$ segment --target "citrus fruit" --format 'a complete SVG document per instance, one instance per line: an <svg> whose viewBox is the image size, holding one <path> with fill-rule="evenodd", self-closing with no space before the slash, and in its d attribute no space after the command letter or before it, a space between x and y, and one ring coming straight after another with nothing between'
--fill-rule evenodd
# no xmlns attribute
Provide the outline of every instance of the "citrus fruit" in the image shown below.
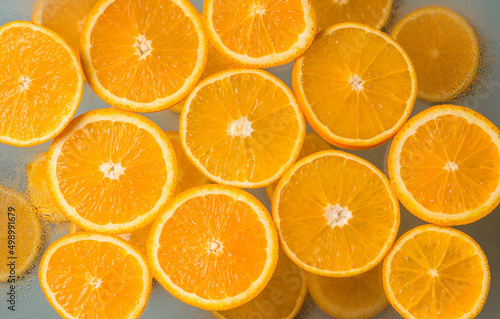
<svg viewBox="0 0 500 319"><path fill-rule="evenodd" d="M387 35L376 29L356 23L343 23L332 26L317 36L308 51L296 60L293 70L293 88L308 122L319 135L329 142L340 147L352 149L364 149L379 146L391 138L400 128L410 115L417 93L416 73L408 56L400 46Z"/></svg>
<svg viewBox="0 0 500 319"><path fill-rule="evenodd" d="M47 157L49 190L54 200L65 216L82 229L108 233L127 233L140 228L152 222L159 212L163 210L174 191L177 174L177 166L173 148L165 133L155 124L141 115L115 109L97 109L75 118L60 136L56 138L51 145Z"/></svg>
<svg viewBox="0 0 500 319"><path fill-rule="evenodd" d="M37 145L52 139L62 131L76 112L83 93L84 78L78 58L74 52L59 35L48 29L26 21L14 21L0 27L0 95L0 143L18 146L28 146Z"/></svg>
<svg viewBox="0 0 500 319"><path fill-rule="evenodd" d="M295 317L303 305L307 292L307 287L304 272L292 262L280 248L276 269L271 279L264 290L255 298L243 305L233 309L221 311L211 311L215 318L220 319L230 319L251 318L272 319L276 318L291 319Z"/></svg>
<svg viewBox="0 0 500 319"><path fill-rule="evenodd" d="M46 158L46 153L42 153L33 158L29 165L26 167L27 181L27 187L30 203L36 208L36 212L40 215L41 219L51 222L58 223L67 221L67 219L54 202L49 192L46 177L47 173Z"/></svg>
<svg viewBox="0 0 500 319"><path fill-rule="evenodd" d="M7 188L0 186L0 223L2 226L0 229L0 258L2 261L0 264L0 282L7 282L6 287L16 282L16 278L24 274L33 264L40 247L41 237L41 228L35 210L22 195L17 192Z"/></svg>
<svg viewBox="0 0 500 319"><path fill-rule="evenodd" d="M89 232L79 232L61 238L51 244L44 253L39 268L39 281L47 300L58 314L65 319L88 318L139 318L147 303L151 289L152 277L143 255L133 246L117 237Z"/></svg>
<svg viewBox="0 0 500 319"><path fill-rule="evenodd" d="M81 30L86 17L98 0L37 0L33 12L31 19L32 22L46 27L54 31L61 36L76 53L79 54L79 39Z"/></svg>
<svg viewBox="0 0 500 319"><path fill-rule="evenodd" d="M235 69L218 73L200 82L188 98L181 114L179 130L183 147L189 159L209 178L218 183L247 188L254 188L268 185L275 181L291 166L298 156L305 134L305 121L292 92L284 83L266 71L250 69Z"/></svg>
<svg viewBox="0 0 500 319"><path fill-rule="evenodd" d="M200 80L202 80L209 76L224 70L236 68L240 67L239 65L230 61L225 58L216 50L214 46L209 43L208 48L207 62L203 73ZM185 99L168 109L177 113L180 113L185 102Z"/></svg>
<svg viewBox="0 0 500 319"><path fill-rule="evenodd" d="M430 6L413 11L401 20L394 28L391 35L407 52L414 64L417 73L419 85L418 97L432 102L441 102L449 100L466 89L473 81L477 72L480 58L479 43L473 28L462 16L447 8L436 6Z"/></svg>
<svg viewBox="0 0 500 319"><path fill-rule="evenodd" d="M207 42L199 14L188 0L108 0L99 2L91 11L84 23L80 40L80 53L86 78L95 93L108 103L122 109L139 112L153 112L167 108L182 100L197 83L203 71L207 56Z"/></svg>
<svg viewBox="0 0 500 319"><path fill-rule="evenodd" d="M475 318L480 311L484 304L488 293L490 281L490 273L486 257L478 244L466 234L452 228L433 225L423 225L409 231L400 237L388 254L384 262L383 271L383 284L388 298L393 307L406 319L426 318L431 319L446 318L451 319L460 318L464 319Z"/></svg>
<svg viewBox="0 0 500 319"><path fill-rule="evenodd" d="M278 1L256 0L243 0L239 1L227 0L205 0L203 7L203 19L210 41L222 55L228 59L245 66L259 68L265 68L279 65L290 62L305 51L313 41L316 30L316 20L313 6L310 0L286 0Z"/></svg>
<svg viewBox="0 0 500 319"><path fill-rule="evenodd" d="M384 291L382 279L382 263L379 263L376 267L364 273L354 276L341 278L325 277L312 274L308 274L307 280L310 293L317 306L330 316L339 319L366 319L374 317L390 304L387 298Z"/></svg>
<svg viewBox="0 0 500 319"><path fill-rule="evenodd" d="M388 161L389 176L400 201L412 214L428 222L443 225L458 225L470 223L479 219L490 213L500 203L500 132L495 125L478 113L464 107L449 105L440 105L428 109L414 116L401 130L394 139L389 152Z"/></svg>
<svg viewBox="0 0 500 319"><path fill-rule="evenodd" d="M224 310L237 307L251 300L261 292L271 278L278 258L278 239L270 215L263 205L249 193L236 188L220 185L204 185L185 191L172 200L165 211L153 224L148 240L147 249L148 261L154 276L166 290L185 303L208 310Z"/></svg>
<svg viewBox="0 0 500 319"><path fill-rule="evenodd" d="M373 27L377 29L381 29L386 24L390 14L393 2L393 0L338 0L334 1L330 0L311 0L316 13L317 21L317 33L335 24L346 22L353 22L362 23Z"/></svg>
<svg viewBox="0 0 500 319"><path fill-rule="evenodd" d="M313 132L309 132L305 134L305 138L300 152L298 156L297 161L307 156L322 150L329 150L334 148L330 144L323 140L320 136ZM279 181L277 181L265 187L266 192L269 199L271 202L273 197L275 189Z"/></svg>
<svg viewBox="0 0 500 319"><path fill-rule="evenodd" d="M282 247L292 261L305 270L314 274L331 277L344 277L356 275L368 271L380 262L390 248L396 237L398 231L400 218L398 201L387 178L374 165L363 159L345 152L332 150L318 152L299 161L286 172L278 184L272 203L274 219Z"/></svg>

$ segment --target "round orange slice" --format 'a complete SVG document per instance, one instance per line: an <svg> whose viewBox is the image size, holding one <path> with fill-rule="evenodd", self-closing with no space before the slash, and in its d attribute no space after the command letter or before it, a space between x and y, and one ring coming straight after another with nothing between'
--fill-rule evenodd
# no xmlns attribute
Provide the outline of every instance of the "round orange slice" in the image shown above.
<svg viewBox="0 0 500 319"><path fill-rule="evenodd" d="M429 6L413 11L402 19L393 29L391 35L408 53L415 66L418 78L419 86L418 97L431 102L441 102L449 100L461 93L473 82L479 66L480 56L479 42L472 26L461 16L448 8L437 6Z"/></svg>
<svg viewBox="0 0 500 319"><path fill-rule="evenodd" d="M55 139L51 145L47 157L49 190L54 200L66 217L82 229L108 233L125 233L133 231L151 223L164 208L174 191L177 174L177 166L173 148L165 133L155 124L141 115L114 109L101 109L88 112L74 119L64 132Z"/></svg>
<svg viewBox="0 0 500 319"><path fill-rule="evenodd" d="M373 268L382 260L394 241L399 227L399 204L389 182L383 173L368 161L345 152L332 150L319 152L302 159L289 169L278 183L272 203L274 219L282 247L292 261L305 270L314 274L331 277L345 277L360 274Z"/></svg>
<svg viewBox="0 0 500 319"><path fill-rule="evenodd" d="M300 151L305 136L305 122L299 106L291 90L281 81L266 71L250 69L236 69L220 72L200 82L187 99L181 115L179 129L182 145L189 159L209 178L217 183L240 187L251 188L263 187L277 180L295 161Z"/></svg>
<svg viewBox="0 0 500 319"><path fill-rule="evenodd" d="M467 235L455 229L433 225L423 225L409 231L399 238L385 259L383 269L383 282L385 291L392 306L406 319L415 319L419 318L436 319L444 318L451 319L471 319L476 317L481 310L486 300L490 283L490 274L487 260L485 254L477 243Z"/></svg>
<svg viewBox="0 0 500 319"><path fill-rule="evenodd" d="M312 274L308 274L308 285L309 291L314 301L325 313L334 318L339 319L367 319L375 316L387 307L389 303L384 291L382 279L382 263L379 263L376 267L362 274L350 277L340 278L325 277Z"/></svg>
<svg viewBox="0 0 500 319"><path fill-rule="evenodd" d="M310 46L316 32L316 20L313 6L310 0L286 0L278 1L256 0L205 0L203 8L203 16L208 36L211 42L224 57L237 63L249 67L266 68L283 64L290 62L305 51Z"/></svg>
<svg viewBox="0 0 500 319"><path fill-rule="evenodd" d="M250 194L237 188L219 185L206 185L193 188L180 194L171 201L163 214L155 221L150 232L147 248L148 261L154 276L166 290L185 303L208 310L224 310L237 307L256 297L265 287L271 278L278 259L278 239L269 213L261 203Z"/></svg>
<svg viewBox="0 0 500 319"><path fill-rule="evenodd" d="M199 14L188 0L108 0L98 2L85 21L80 38L80 53L86 78L95 93L108 103L122 109L139 112L153 112L168 108L180 101L194 88L202 73L207 57L207 41Z"/></svg>
<svg viewBox="0 0 500 319"><path fill-rule="evenodd" d="M0 91L0 143L18 146L31 146L41 144L55 137L64 129L76 112L83 93L84 79L78 57L60 36L47 28L23 21L16 21L3 25L0 29Z"/></svg>
<svg viewBox="0 0 500 319"><path fill-rule="evenodd" d="M496 126L480 114L467 108L450 105L443 105L430 108L414 116L401 130L394 139L391 146L388 159L389 176L400 201L412 214L428 222L443 225L458 225L471 223L489 214L500 202L500 132Z"/></svg>
<svg viewBox="0 0 500 319"><path fill-rule="evenodd" d="M293 88L308 122L319 135L329 142L339 147L353 149L364 149L379 146L391 138L401 127L409 117L417 95L417 82L415 70L407 54L392 38L380 31L362 24L352 23L343 23L332 26L317 36L310 49L295 61L293 72Z"/></svg>
<svg viewBox="0 0 500 319"><path fill-rule="evenodd" d="M101 318L128 319L139 318L147 303L150 294L152 278L144 257L134 246L116 237L88 232L79 232L61 238L50 245L45 252L39 267L39 281L47 300L58 314L65 319L90 318Z"/></svg>

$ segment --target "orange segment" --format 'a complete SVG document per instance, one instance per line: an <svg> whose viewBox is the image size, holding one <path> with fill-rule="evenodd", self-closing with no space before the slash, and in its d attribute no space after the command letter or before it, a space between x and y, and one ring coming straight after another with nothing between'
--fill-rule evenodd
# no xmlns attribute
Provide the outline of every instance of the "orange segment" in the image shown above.
<svg viewBox="0 0 500 319"><path fill-rule="evenodd" d="M188 97L181 116L179 130L183 147L189 159L209 178L215 182L240 187L254 188L265 186L277 180L292 164L298 156L305 135L305 123L301 111L291 90L281 81L265 71L249 69L235 69L218 73L202 81Z"/></svg>
<svg viewBox="0 0 500 319"><path fill-rule="evenodd" d="M304 52L313 40L316 29L316 20L313 7L310 0L286 0L278 1L256 0L243 0L239 1L227 0L206 0L203 7L204 21L210 41L225 57L235 62L249 67L264 68L284 64L291 61Z"/></svg>
<svg viewBox="0 0 500 319"><path fill-rule="evenodd" d="M52 142L48 155L48 181L50 194L66 216L74 223L83 229L111 233L127 233L149 224L163 208L174 192L177 170L174 152L170 142L163 131L152 122L140 115L114 109L93 110L76 118L64 132Z"/></svg>
<svg viewBox="0 0 500 319"><path fill-rule="evenodd" d="M44 293L52 307L65 319L88 318L107 318L126 319L139 318L147 303L151 289L152 278L144 257L131 245L116 237L87 232L79 232L75 234L65 236L51 244L43 255L39 270L39 280Z"/></svg>
<svg viewBox="0 0 500 319"><path fill-rule="evenodd" d="M308 274L308 283L309 291L315 302L326 314L337 319L354 319L371 318L375 316L388 306L389 302L386 297L383 286L382 277L382 262L374 268L364 273L351 277L339 278L325 277L312 274Z"/></svg>
<svg viewBox="0 0 500 319"><path fill-rule="evenodd" d="M95 92L108 103L119 108L140 112L150 112L157 111L170 107L184 98L199 80L206 62L207 44L199 15L188 0L108 0L101 1L92 9L83 26L80 42L80 53L85 74L89 83Z"/></svg>
<svg viewBox="0 0 500 319"><path fill-rule="evenodd" d="M459 225L473 222L489 214L500 203L500 132L495 125L478 113L467 108L450 105L442 105L430 108L418 114L409 121L396 136L391 146L388 163L389 175L400 200L409 211L418 217L432 223L444 225Z"/></svg>
<svg viewBox="0 0 500 319"><path fill-rule="evenodd" d="M51 139L60 133L69 122L77 110L83 93L84 77L77 57L73 51L60 36L48 29L25 21L15 21L0 27L0 91L0 143L18 146L27 146L38 145Z"/></svg>
<svg viewBox="0 0 500 319"><path fill-rule="evenodd" d="M431 225L424 225L411 230L400 237L385 259L383 274L384 287L389 300L395 309L407 319L426 318L430 319L447 318L451 319L460 318L467 319L476 317L482 309L488 293L490 281L490 273L486 257L477 243L467 235L455 229Z"/></svg>
<svg viewBox="0 0 500 319"><path fill-rule="evenodd" d="M447 8L436 6L430 6L413 11L402 19L394 28L391 35L407 51L415 66L419 82L419 88L418 97L433 102L441 102L449 100L465 90L473 81L477 72L480 58L479 43L473 28L462 16Z"/></svg>
<svg viewBox="0 0 500 319"><path fill-rule="evenodd" d="M191 189L179 195L171 202L163 215L154 223L149 236L147 250L149 263L156 279L174 296L191 305L209 310L223 310L236 307L250 300L262 291L270 279L276 266L278 254L278 242L275 230L268 212L253 196L239 189L218 185L206 185Z"/></svg>
<svg viewBox="0 0 500 319"><path fill-rule="evenodd" d="M316 13L317 21L317 33L335 24L346 22L355 22L365 24L380 30L387 22L389 18L393 1L394 0L338 0L334 1L330 0L312 0L313 5Z"/></svg>
<svg viewBox="0 0 500 319"><path fill-rule="evenodd" d="M309 156L299 161L283 176L278 185L273 200L273 216L283 249L296 264L309 272L319 275L333 277L343 277L356 275L368 271L381 261L393 243L399 227L399 206L388 180L375 166L364 160L351 154L339 151L322 151Z"/></svg>
<svg viewBox="0 0 500 319"><path fill-rule="evenodd" d="M402 48L388 36L380 31L364 25L353 23L344 23L330 27L318 36L306 53L296 60L293 71L293 88L308 122L319 135L329 142L340 147L352 149L364 149L379 146L391 138L400 128L410 115L417 93L417 84L415 71L409 58Z"/></svg>

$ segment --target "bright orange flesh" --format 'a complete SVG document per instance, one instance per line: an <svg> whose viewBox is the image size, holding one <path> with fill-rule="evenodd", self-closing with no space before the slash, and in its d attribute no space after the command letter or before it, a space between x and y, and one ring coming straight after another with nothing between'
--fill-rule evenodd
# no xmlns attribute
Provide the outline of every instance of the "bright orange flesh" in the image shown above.
<svg viewBox="0 0 500 319"><path fill-rule="evenodd" d="M390 301L398 312L406 318L427 318L431 319L446 318L474 318L479 312L484 304L489 288L490 276L487 260L479 245L466 235L457 230L433 225L424 225L411 230L402 236L388 255L384 265L384 287Z"/></svg>

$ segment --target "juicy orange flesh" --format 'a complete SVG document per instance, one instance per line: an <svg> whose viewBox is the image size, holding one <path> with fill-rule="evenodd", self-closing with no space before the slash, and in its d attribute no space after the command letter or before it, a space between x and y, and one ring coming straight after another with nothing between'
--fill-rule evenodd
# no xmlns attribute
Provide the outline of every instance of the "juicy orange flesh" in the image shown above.
<svg viewBox="0 0 500 319"><path fill-rule="evenodd" d="M223 45L233 52L255 58L286 52L298 42L299 36L306 30L306 24L303 5L301 0L286 0L278 1L256 0L214 0L212 17L214 30L219 37Z"/></svg>
<svg viewBox="0 0 500 319"><path fill-rule="evenodd" d="M75 101L75 93L78 89L78 70L74 65L70 53L60 44L44 33L25 27L13 27L4 31L0 35L0 88L0 135L21 141L26 141L49 134L59 127L62 121L72 112Z"/></svg>
<svg viewBox="0 0 500 319"><path fill-rule="evenodd" d="M101 85L115 96L137 102L146 103L170 96L178 91L184 84L186 79L192 76L198 59L199 37L194 24L191 20L177 4L170 0L164 1L159 6L156 0L133 1L125 0L116 0L108 6L96 21L90 36L90 56L98 79Z"/></svg>
<svg viewBox="0 0 500 319"><path fill-rule="evenodd" d="M346 22L356 22L366 24L373 27L380 28L381 21L387 16L387 11L392 8L388 6L389 0L351 0L343 2L327 0L312 0L316 15L318 28L317 33L335 24Z"/></svg>
<svg viewBox="0 0 500 319"><path fill-rule="evenodd" d="M458 93L474 74L470 72L475 69L478 57L478 45L475 36L469 32L471 27L454 19L449 13L439 11L432 14L423 14L411 19L402 27L396 37L397 41L407 52L415 67L418 79L419 91L432 96L440 96L449 92Z"/></svg>
<svg viewBox="0 0 500 319"><path fill-rule="evenodd" d="M409 239L394 256L390 266L390 276L389 280L392 292L394 291L397 302L417 318L459 318L471 311L478 301L484 281L484 269L480 258L471 244L458 237L442 232L429 231L416 235L413 239ZM433 277L434 270L437 276Z"/></svg>
<svg viewBox="0 0 500 319"><path fill-rule="evenodd" d="M490 198L491 194L497 187L500 177L500 154L499 150L490 137L481 127L455 115L444 115L428 121L417 129L414 135L408 137L403 144L399 161L401 166L400 173L403 182L416 201L430 211L448 214L456 214L471 210L481 206Z"/></svg>
<svg viewBox="0 0 500 319"><path fill-rule="evenodd" d="M279 208L281 234L288 247L301 261L310 266L331 271L346 271L363 267L377 257L389 238L395 222L395 208L387 187L379 176L375 175L371 169L355 161L338 156L324 156L300 167L281 190ZM333 227L328 224L326 209L330 205L339 205L353 213L346 225Z"/></svg>
<svg viewBox="0 0 500 319"><path fill-rule="evenodd" d="M378 35L358 28L343 28L316 39L312 45L303 56L302 65L302 84L307 102L320 122L328 128L331 132L340 137L354 139L370 139L394 127L402 117L412 93L412 81L408 63L397 48Z"/></svg>
<svg viewBox="0 0 500 319"><path fill-rule="evenodd" d="M57 161L57 177L60 190L67 203L75 209L79 215L93 223L101 225L110 223L116 224L129 222L150 211L162 195L163 190L168 174L162 150L154 138L149 132L130 123L103 120L90 123L73 133L63 145ZM101 165L110 163L114 165L104 170L110 177L105 176L104 172L100 170ZM123 168L123 174L119 176L120 170L118 164Z"/></svg>
<svg viewBox="0 0 500 319"><path fill-rule="evenodd" d="M227 195L216 194L195 197L188 200L175 210L173 215L164 225L159 239L158 258L160 266L174 284L186 292L195 294L201 298L215 300L235 296L247 290L252 283L260 277L265 266L267 258L267 248L268 244L264 227L253 209L246 203L235 200Z"/></svg>
<svg viewBox="0 0 500 319"><path fill-rule="evenodd" d="M126 318L137 302L145 288L142 280L143 271L137 259L122 248L108 242L100 242L93 240L85 240L68 244L61 247L53 254L49 262L46 275L48 285L56 300L70 315L80 318Z"/></svg>
<svg viewBox="0 0 500 319"><path fill-rule="evenodd" d="M223 78L205 86L199 90L190 105L190 109L186 119L186 142L194 157L212 174L226 180L245 182L261 181L273 177L292 156L300 133L300 124L297 118L297 113L291 105L288 95L279 87L271 81L257 74L244 74L240 73ZM233 136L228 133L230 125L236 121L240 123L250 122L252 131L249 137L242 134Z"/></svg>
<svg viewBox="0 0 500 319"><path fill-rule="evenodd" d="M267 318L271 319L278 318L288 318L295 309L299 306L299 302L303 301L302 288L304 284L303 280L303 276L299 267L292 262L280 248L278 261L275 272L265 288L259 295L249 302L239 307L224 311L218 312L226 318L252 318L252 316L256 318Z"/></svg>

